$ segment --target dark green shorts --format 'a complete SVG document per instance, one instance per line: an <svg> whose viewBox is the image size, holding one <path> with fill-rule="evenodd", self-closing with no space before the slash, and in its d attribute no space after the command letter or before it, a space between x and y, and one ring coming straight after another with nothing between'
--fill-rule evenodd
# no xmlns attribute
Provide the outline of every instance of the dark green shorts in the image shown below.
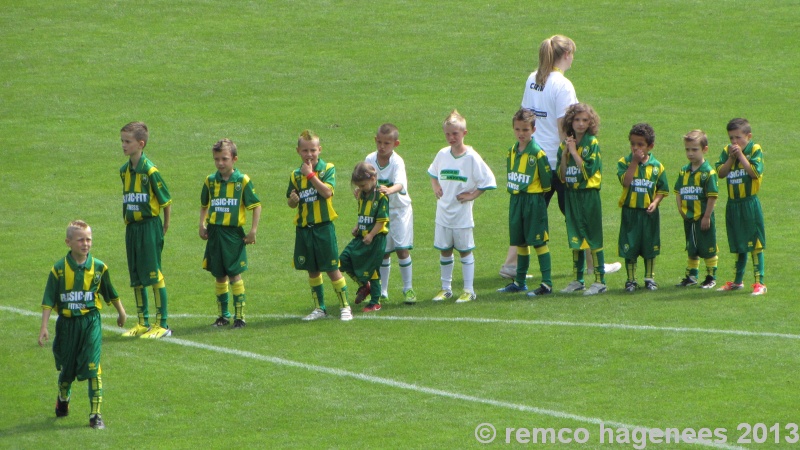
<svg viewBox="0 0 800 450"><path fill-rule="evenodd" d="M156 217L137 222L132 222L126 226L126 247L131 286L149 286L159 283L161 267L161 255L164 244L163 224L160 217Z"/></svg>
<svg viewBox="0 0 800 450"><path fill-rule="evenodd" d="M59 316L56 323L53 345L53 351L55 359L56 369L62 372L65 380L72 380L76 378L80 381L92 378L96 378L100 370L101 347L102 341L102 325L99 311L94 310L85 315L74 317L67 317Z"/></svg>
<svg viewBox="0 0 800 450"><path fill-rule="evenodd" d="M386 238L385 234L380 234L375 237L370 245L365 245L360 237L352 239L340 255L340 271L353 275L360 281L365 282L371 279L376 278L382 262L385 250Z"/></svg>
<svg viewBox="0 0 800 450"><path fill-rule="evenodd" d="M646 209L622 207L620 228L618 244L619 256L626 259L635 259L641 256L646 259L651 259L660 254L660 209L657 208L652 214L648 214Z"/></svg>
<svg viewBox="0 0 800 450"><path fill-rule="evenodd" d="M530 246L539 247L549 242L549 232L546 200L543 194L518 193L510 196L509 209L509 238L511 246Z"/></svg>
<svg viewBox="0 0 800 450"><path fill-rule="evenodd" d="M764 217L758 196L752 196L738 200L729 199L726 205L726 225L728 241L731 253L749 253L759 248L766 249Z"/></svg>
<svg viewBox="0 0 800 450"><path fill-rule="evenodd" d="M714 213L711 214L711 223L709 229L705 231L701 230L701 224L700 220L694 221L684 221L684 227L686 242L686 249L688 256L693 258L698 256L705 259L717 256L718 248L716 240L715 221Z"/></svg>
<svg viewBox="0 0 800 450"><path fill-rule="evenodd" d="M336 237L335 228L332 222L327 222L318 225L302 227L296 227L296 235L293 262L295 269L312 272L327 272L338 270L339 266L338 246Z"/></svg>
<svg viewBox="0 0 800 450"><path fill-rule="evenodd" d="M598 249L603 248L603 230L602 207L599 189L565 189L566 196L565 211L569 248L574 249L585 249L587 244L589 249Z"/></svg>
<svg viewBox="0 0 800 450"><path fill-rule="evenodd" d="M219 278L227 276L234 276L242 273L247 270L247 258L244 240L245 234L242 227L237 227L221 226L208 224L208 237L202 267L210 272L214 277Z"/></svg>

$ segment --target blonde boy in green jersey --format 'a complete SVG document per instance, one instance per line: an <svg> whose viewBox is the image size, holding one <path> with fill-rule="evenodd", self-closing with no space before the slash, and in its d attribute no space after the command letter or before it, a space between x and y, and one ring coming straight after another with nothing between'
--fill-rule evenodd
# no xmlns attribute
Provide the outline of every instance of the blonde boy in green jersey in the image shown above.
<svg viewBox="0 0 800 450"><path fill-rule="evenodd" d="M160 338L170 336L172 332L167 323L168 315L167 292L161 266L161 255L164 243L164 237L169 227L172 201L165 182L157 168L143 153L149 137L148 127L143 122L130 122L120 130L123 153L130 159L119 170L123 189L123 216L126 226L126 246L130 283L134 290L138 320L137 325L122 334L127 337ZM152 286L157 312L156 316L157 324L151 327L149 321L149 301L147 287ZM160 214L163 210L163 224Z"/></svg>
<svg viewBox="0 0 800 450"><path fill-rule="evenodd" d="M112 284L107 266L90 254L92 243L92 230L84 221L76 220L69 224L66 231L66 243L70 249L67 255L55 263L50 272L42 302L42 318L38 341L41 347L49 338L48 325L51 312L55 309L58 315L52 347L59 376L58 380L59 392L55 407L56 417L68 416L71 387L74 380L88 380L88 391L91 408L89 427L96 429L106 428L100 413L103 395L100 364L102 339L102 324L99 310L103 307L100 297L115 307L118 313L117 325L123 328L126 318L126 313Z"/></svg>
<svg viewBox="0 0 800 450"><path fill-rule="evenodd" d="M333 208L332 199L335 187L335 166L331 163L327 163L319 158L321 151L320 138L310 130L304 130L298 138L296 150L302 161L300 167L291 173L286 194L288 206L298 211L293 221L296 227L294 257L293 262L296 269L307 271L314 305L314 310L302 320L309 321L324 318L328 316L324 298L322 272L327 272L340 303L340 318L344 321L352 320L352 311L347 299L347 287L346 282L339 269L339 256L335 230L333 222L338 216Z"/></svg>
<svg viewBox="0 0 800 450"><path fill-rule="evenodd" d="M755 277L752 295L763 295L768 291L764 283L764 258L763 251L766 247L764 218L760 201L757 195L760 189L764 170L762 147L753 141L750 123L744 118L734 118L726 125L730 144L724 148L716 165L719 177L727 179L728 191L728 201L726 205L726 228L731 253L737 254L735 269L735 278L733 282L728 282L717 290L724 291L738 290L743 288L743 280L748 252L751 255Z"/></svg>
<svg viewBox="0 0 800 450"><path fill-rule="evenodd" d="M698 284L700 256L705 259L707 275L700 286L705 289L713 288L716 284L716 273L718 261L714 209L718 196L718 175L705 158L708 148L707 135L701 130L692 130L683 137L686 155L689 163L680 170L674 186L678 209L683 219L688 260L685 276L676 286L681 287L693 286Z"/></svg>
<svg viewBox="0 0 800 450"><path fill-rule="evenodd" d="M261 213L261 205L249 176L240 172L233 166L238 159L238 152L235 143L229 139L221 139L213 146L212 152L217 172L206 177L201 193L201 204L199 230L200 238L207 241L203 262L203 268L209 271L216 278L216 293L218 309L218 319L211 325L217 327L228 326L231 316L228 307L231 290L233 294L235 312L233 328L243 328L246 324L244 317L245 295L244 282L241 275L248 268L246 250L245 246L256 242L256 235ZM252 222L249 233L245 234L243 228L246 223L246 210L252 211Z"/></svg>

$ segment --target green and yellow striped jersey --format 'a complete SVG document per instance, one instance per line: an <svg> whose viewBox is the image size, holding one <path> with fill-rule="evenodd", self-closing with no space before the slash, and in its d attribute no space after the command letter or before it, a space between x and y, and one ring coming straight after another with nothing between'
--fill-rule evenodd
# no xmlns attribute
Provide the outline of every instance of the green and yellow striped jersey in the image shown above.
<svg viewBox="0 0 800 450"><path fill-rule="evenodd" d="M507 154L507 190L510 194L515 195L521 192L530 193L541 193L550 191L551 187L551 170L546 153L536 143L533 138L523 150L519 152L519 142L512 145Z"/></svg>
<svg viewBox="0 0 800 450"><path fill-rule="evenodd" d="M651 204L656 195L661 194L668 197L669 191L669 187L665 169L663 165L651 153L646 163L640 164L629 187L624 187L619 202L619 206L622 207L645 209ZM618 161L617 174L621 184L623 183L625 174L631 163L632 154L628 154Z"/></svg>
<svg viewBox="0 0 800 450"><path fill-rule="evenodd" d="M691 163L681 168L677 179L674 186L674 192L681 197L681 210L689 220L698 220L702 218L706 211L707 202L709 197L718 197L718 176L715 170L711 166L708 161L704 161L697 170L693 171Z"/></svg>
<svg viewBox="0 0 800 450"><path fill-rule="evenodd" d="M389 200L387 196L379 191L376 190L372 192L363 192L359 194L358 205L358 231L361 236L365 236L371 232L375 226L382 227L378 234L387 234L389 231Z"/></svg>
<svg viewBox="0 0 800 450"><path fill-rule="evenodd" d="M166 185L155 165L142 153L137 167L132 167L129 161L120 168L120 175L123 187L123 217L126 224L150 218L159 216L160 210L171 203L171 198Z"/></svg>
<svg viewBox="0 0 800 450"><path fill-rule="evenodd" d="M567 162L566 173L562 178L559 170L559 177L568 189L600 189L602 174L602 164L599 143L595 136L585 133L583 137L576 147L584 163L582 167L578 167L574 158L570 155ZM557 164L560 164L563 152L567 152L566 142L562 141L557 154Z"/></svg>
<svg viewBox="0 0 800 450"><path fill-rule="evenodd" d="M326 199L321 197L310 181L306 178L298 167L291 174L286 195L287 199L293 190L297 191L300 201L294 221L294 225L303 227L318 224L335 220L338 216L333 207L332 201L333 195ZM314 169L317 173L317 177L334 191L335 187L335 166L331 163L327 163L320 159Z"/></svg>
<svg viewBox="0 0 800 450"><path fill-rule="evenodd" d="M248 175L242 173L235 169L227 181L223 180L219 172L209 175L205 180L201 193L201 207L208 209L206 223L220 226L243 227L246 223L246 211L260 206L260 201L255 192L255 188Z"/></svg>
<svg viewBox="0 0 800 450"><path fill-rule="evenodd" d="M111 281L107 266L101 261L89 254L84 264L77 264L69 252L65 257L55 263L49 275L42 302L42 309L55 309L60 316L69 317L84 315L93 310L102 310L102 302L98 294L108 303L120 299Z"/></svg>
<svg viewBox="0 0 800 450"><path fill-rule="evenodd" d="M757 194L760 189L762 181L764 168L763 159L763 154L761 146L750 141L742 151L747 158L754 170L758 175L758 179L753 179L747 172L738 160L734 162L729 173L726 178L728 186L728 194L730 199L740 199L749 197ZM727 145L723 150L718 161L715 166L716 170L728 160L730 145Z"/></svg>

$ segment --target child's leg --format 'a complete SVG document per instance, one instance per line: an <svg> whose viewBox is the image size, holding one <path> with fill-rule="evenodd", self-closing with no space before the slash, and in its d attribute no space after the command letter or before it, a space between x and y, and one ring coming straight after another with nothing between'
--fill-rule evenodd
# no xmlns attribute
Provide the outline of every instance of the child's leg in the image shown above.
<svg viewBox="0 0 800 450"><path fill-rule="evenodd" d="M384 254L384 258L381 263L380 272L380 285L382 286L382 290L381 295L387 297L388 297L388 286L390 274L391 264L391 253ZM402 268L401 271L402 274Z"/></svg>
<svg viewBox="0 0 800 450"><path fill-rule="evenodd" d="M74 380L74 376L67 376L63 369L59 374L58 380L59 392L59 399L63 401L69 401L71 394L71 387Z"/></svg>
<svg viewBox="0 0 800 450"><path fill-rule="evenodd" d="M474 293L474 280L475 266L474 264L475 260L474 255L470 252L460 252L460 259L462 266L462 274L464 286L464 291Z"/></svg>
<svg viewBox="0 0 800 450"><path fill-rule="evenodd" d="M235 313L234 319L244 320L244 314L243 312L246 300L244 283L241 275L237 275L230 278L231 284L231 288L233 296Z"/></svg>
<svg viewBox="0 0 800 450"><path fill-rule="evenodd" d="M149 304L148 291L141 285L134 286L134 293L138 319L138 324L149 328Z"/></svg>
<svg viewBox="0 0 800 450"><path fill-rule="evenodd" d="M627 275L627 282L636 282L636 274L637 258L632 259L626 258L625 260Z"/></svg>
<svg viewBox="0 0 800 450"><path fill-rule="evenodd" d="M764 260L763 249L756 249L751 253L753 266L754 270L755 283L763 285L765 270Z"/></svg>
<svg viewBox="0 0 800 450"><path fill-rule="evenodd" d="M342 275L338 269L333 271L327 272L329 277L330 278L335 292L339 300L341 308L349 307L347 296L347 286L345 278Z"/></svg>
<svg viewBox="0 0 800 450"><path fill-rule="evenodd" d="M530 264L530 247L526 245L516 246L516 263L517 267L515 279L514 280L518 286L524 286L526 283L527 274Z"/></svg>
<svg viewBox="0 0 800 450"><path fill-rule="evenodd" d="M687 278L697 279L699 275L699 267L700 261L698 256L689 255L687 262L687 266L685 274Z"/></svg>
<svg viewBox="0 0 800 450"><path fill-rule="evenodd" d="M167 298L167 293L163 276L160 280L153 288L155 299L155 303L157 310L157 320L161 328L169 328L167 324L168 315Z"/></svg>
<svg viewBox="0 0 800 450"><path fill-rule="evenodd" d="M380 298L382 294L382 281L379 277L375 277L370 280L370 300L369 305L373 305L380 304Z"/></svg>
<svg viewBox="0 0 800 450"><path fill-rule="evenodd" d="M595 282L605 284L605 271L604 252L602 248L591 250L595 264L594 266Z"/></svg>
<svg viewBox="0 0 800 450"><path fill-rule="evenodd" d="M412 261L409 250L405 249L396 249L401 276L403 283L403 292L407 292L413 288L412 277ZM389 288L384 287L384 292ZM387 284L388 282L388 274L387 276Z"/></svg>
<svg viewBox="0 0 800 450"><path fill-rule="evenodd" d="M102 380L99 369L98 373L96 378L88 378L88 394L90 402L91 407L91 411L90 415L98 415L101 413L102 397L103 397Z"/></svg>
<svg viewBox="0 0 800 450"><path fill-rule="evenodd" d="M709 258L705 258L705 262L707 274L715 279L716 279L716 273L718 265L718 256L716 255Z"/></svg>
<svg viewBox="0 0 800 450"><path fill-rule="evenodd" d="M654 280L655 258L645 258L645 280L655 281Z"/></svg>
<svg viewBox="0 0 800 450"><path fill-rule="evenodd" d="M440 274L441 286L442 290L448 291L452 291L452 279L454 258L453 257L453 253L452 249L447 251L441 251L440 260Z"/></svg>
<svg viewBox="0 0 800 450"><path fill-rule="evenodd" d="M595 266L595 262L594 260L592 251L590 249L586 249L584 252L586 268L586 273L594 273Z"/></svg>
<svg viewBox="0 0 800 450"><path fill-rule="evenodd" d="M542 283L548 285L546 286L552 287L551 272L551 258L548 245L546 243L539 247L535 247L536 252L542 276Z"/></svg>
<svg viewBox="0 0 800 450"><path fill-rule="evenodd" d="M746 264L747 254L745 253L737 253L737 259L735 265L735 277L734 284L742 284L744 276Z"/></svg>
<svg viewBox="0 0 800 450"><path fill-rule="evenodd" d="M230 297L229 290L229 284L226 277L222 277L220 278L216 278L215 287L215 291L218 309L218 317L229 319L232 316L228 310L228 305Z"/></svg>
<svg viewBox="0 0 800 450"><path fill-rule="evenodd" d="M311 288L311 294L315 309L320 309L324 312L326 309L324 299L323 280L320 272L309 272L309 284Z"/></svg>
<svg viewBox="0 0 800 450"><path fill-rule="evenodd" d="M584 283L584 273L585 257L585 253L583 250L579 250L573 249L572 252L573 265L573 269L574 279L579 282Z"/></svg>

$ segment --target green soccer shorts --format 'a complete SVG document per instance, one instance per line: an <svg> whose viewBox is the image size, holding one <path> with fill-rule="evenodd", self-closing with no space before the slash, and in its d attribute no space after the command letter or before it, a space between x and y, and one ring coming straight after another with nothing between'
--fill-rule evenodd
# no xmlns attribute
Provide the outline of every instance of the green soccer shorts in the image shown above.
<svg viewBox="0 0 800 450"><path fill-rule="evenodd" d="M509 240L511 246L530 246L539 247L546 244L549 240L549 232L546 200L543 194L518 193L510 196L509 207Z"/></svg>
<svg viewBox="0 0 800 450"><path fill-rule="evenodd" d="M359 281L365 282L373 278L380 268L385 250L386 240L386 235L382 234L377 234L370 245L365 245L361 238L355 238L351 240L342 252L340 256L340 269L342 272L355 275Z"/></svg>
<svg viewBox="0 0 800 450"><path fill-rule="evenodd" d="M686 242L686 249L688 256L693 258L698 256L704 259L710 258L716 256L718 251L715 227L715 218L713 212L710 221L710 226L708 230L701 230L701 220L684 220L684 227Z"/></svg>
<svg viewBox="0 0 800 450"><path fill-rule="evenodd" d="M596 189L565 189L566 196L565 211L569 248L577 250L581 249L584 239L589 249L598 249L603 248L602 208L600 195L600 191Z"/></svg>
<svg viewBox="0 0 800 450"><path fill-rule="evenodd" d="M230 277L240 274L247 270L247 262L246 247L244 241L245 234L242 227L237 227L221 226L208 224L208 237L202 267L210 272L215 278Z"/></svg>
<svg viewBox="0 0 800 450"><path fill-rule="evenodd" d="M660 254L660 210L657 208L652 214L648 214L646 209L622 207L620 228L618 244L619 256L626 259L636 259L640 256L646 259L651 259Z"/></svg>
<svg viewBox="0 0 800 450"><path fill-rule="evenodd" d="M99 310L93 310L85 315L70 317L59 316L56 323L53 345L53 352L55 359L56 369L63 373L63 379L68 380L78 379L80 381L92 378L96 378L100 370L101 347L102 341L102 325Z"/></svg>
<svg viewBox="0 0 800 450"><path fill-rule="evenodd" d="M137 222L132 222L126 226L126 248L131 287L156 285L160 280L161 268L161 255L164 244L163 224L160 217L156 217Z"/></svg>
<svg viewBox="0 0 800 450"><path fill-rule="evenodd" d="M742 199L729 199L726 205L726 225L728 241L731 253L750 253L758 248L765 249L766 247L764 219L760 201L756 195Z"/></svg>
<svg viewBox="0 0 800 450"><path fill-rule="evenodd" d="M330 272L339 269L338 245L334 226L332 222L325 222L320 224L303 227L296 227L296 234L293 263L296 269L311 272Z"/></svg>

